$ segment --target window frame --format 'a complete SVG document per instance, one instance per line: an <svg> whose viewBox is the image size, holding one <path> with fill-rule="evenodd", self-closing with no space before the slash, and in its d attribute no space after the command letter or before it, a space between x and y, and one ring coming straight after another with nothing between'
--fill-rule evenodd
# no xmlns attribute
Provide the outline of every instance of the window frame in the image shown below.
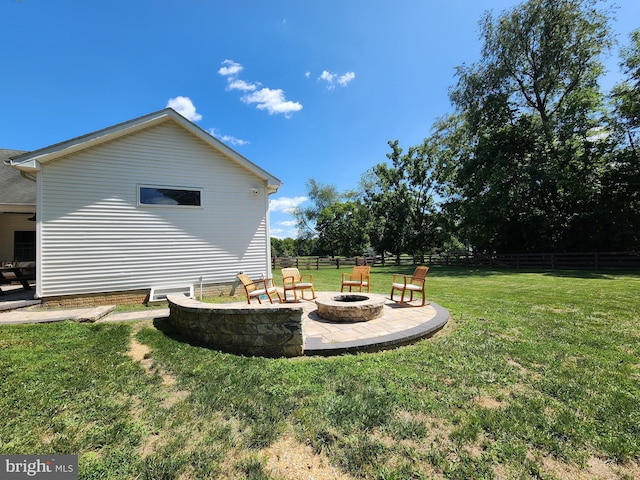
<svg viewBox="0 0 640 480"><path fill-rule="evenodd" d="M177 186L171 185L145 184L136 184L137 207L166 208L191 209L203 209L203 199L204 189L200 187ZM161 189L167 190L188 191L199 192L199 205L164 204L160 203L142 203L141 194L143 188L160 190Z"/></svg>

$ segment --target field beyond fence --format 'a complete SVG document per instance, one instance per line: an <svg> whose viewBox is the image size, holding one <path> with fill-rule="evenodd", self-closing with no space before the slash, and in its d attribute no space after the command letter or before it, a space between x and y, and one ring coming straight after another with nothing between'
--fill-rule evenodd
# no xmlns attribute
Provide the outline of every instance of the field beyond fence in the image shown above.
<svg viewBox="0 0 640 480"><path fill-rule="evenodd" d="M398 260L395 256L359 257L346 258L342 257L274 257L271 264L274 269L294 266L300 269L315 270L360 265L415 265L419 264L449 266L481 267L523 269L548 270L583 270L598 271L602 270L619 271L631 271L640 270L640 252L588 252L584 253L549 253L476 255L472 254L443 254L425 255L423 259L408 255L401 255Z"/></svg>

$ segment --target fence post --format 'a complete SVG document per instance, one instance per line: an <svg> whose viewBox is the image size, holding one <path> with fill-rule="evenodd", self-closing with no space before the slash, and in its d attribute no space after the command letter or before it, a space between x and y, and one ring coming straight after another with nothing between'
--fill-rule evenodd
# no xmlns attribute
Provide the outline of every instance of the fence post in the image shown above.
<svg viewBox="0 0 640 480"><path fill-rule="evenodd" d="M299 257L296 257L296 262L295 260L296 268L299 268Z"/></svg>

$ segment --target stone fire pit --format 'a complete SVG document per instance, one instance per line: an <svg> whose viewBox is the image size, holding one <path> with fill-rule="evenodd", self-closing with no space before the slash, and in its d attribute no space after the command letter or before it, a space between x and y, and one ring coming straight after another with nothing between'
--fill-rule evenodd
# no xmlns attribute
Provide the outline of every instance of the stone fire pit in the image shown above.
<svg viewBox="0 0 640 480"><path fill-rule="evenodd" d="M324 319L335 322L360 322L372 320L382 316L385 300L384 296L367 293L340 293L342 294L331 293L331 294L319 296L315 301L317 305L317 315Z"/></svg>

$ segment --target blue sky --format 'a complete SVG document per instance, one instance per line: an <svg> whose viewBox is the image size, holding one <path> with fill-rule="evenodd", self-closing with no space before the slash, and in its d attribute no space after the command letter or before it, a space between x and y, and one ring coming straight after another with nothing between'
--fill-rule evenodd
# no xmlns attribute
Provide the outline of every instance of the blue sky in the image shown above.
<svg viewBox="0 0 640 480"><path fill-rule="evenodd" d="M362 173L387 159L388 141L398 139L405 149L428 136L434 120L451 112L447 89L455 83L454 67L479 59L478 21L485 10L497 14L521 2L502 0L327 0L323 1L281 0L127 0L0 0L0 61L2 65L0 96L0 148L34 150L171 106L238 152L282 180L283 186L271 199L271 234L278 237L296 236L289 210L305 200L307 179L335 185L340 191L356 187ZM620 0L614 29L622 45L627 45L629 31L640 27L640 1ZM617 54L607 61L610 71L603 84L606 89L619 79Z"/></svg>

